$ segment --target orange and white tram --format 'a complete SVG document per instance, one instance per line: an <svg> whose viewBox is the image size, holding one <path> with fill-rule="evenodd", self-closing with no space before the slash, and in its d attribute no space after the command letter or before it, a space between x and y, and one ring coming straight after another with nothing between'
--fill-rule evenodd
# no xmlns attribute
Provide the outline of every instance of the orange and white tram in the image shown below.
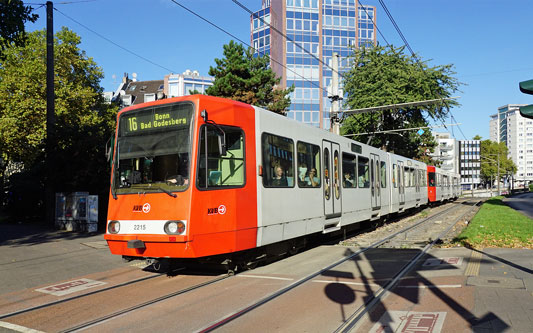
<svg viewBox="0 0 533 333"><path fill-rule="evenodd" d="M460 180L460 176L457 174L445 171L437 167L433 166L427 166L428 192L428 199L430 203L438 202L442 202L448 200L453 200L458 198L460 194L461 189Z"/></svg>
<svg viewBox="0 0 533 333"><path fill-rule="evenodd" d="M194 95L156 101L124 108L118 115L111 182L106 239L112 253L131 259L194 258L208 261L214 258L227 260L248 259L268 250L281 252L295 249L302 245L306 236L332 232L363 221L379 219L391 214L428 203L426 167L424 163L382 151L378 149L287 118L261 108L230 100L202 95Z"/></svg>

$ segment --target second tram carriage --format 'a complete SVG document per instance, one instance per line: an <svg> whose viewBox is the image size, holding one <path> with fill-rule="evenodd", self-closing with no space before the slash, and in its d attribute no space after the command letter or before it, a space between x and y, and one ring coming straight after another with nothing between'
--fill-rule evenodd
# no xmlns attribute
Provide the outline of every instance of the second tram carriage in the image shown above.
<svg viewBox="0 0 533 333"><path fill-rule="evenodd" d="M234 260L244 252L247 260L265 250L286 251L302 246L303 236L332 232L362 221L379 219L391 214L427 204L429 169L424 163L387 152L287 118L261 108L230 100L202 95L195 95L155 101L121 109L118 116L111 182L106 239L111 252L131 259L154 258L215 258Z"/></svg>

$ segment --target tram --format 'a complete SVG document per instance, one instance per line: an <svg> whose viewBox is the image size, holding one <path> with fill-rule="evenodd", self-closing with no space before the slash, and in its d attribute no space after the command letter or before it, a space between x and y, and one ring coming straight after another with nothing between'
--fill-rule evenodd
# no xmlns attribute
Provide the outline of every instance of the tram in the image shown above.
<svg viewBox="0 0 533 333"><path fill-rule="evenodd" d="M116 143L114 147L106 238L111 253L130 259L171 259L227 262L252 261L268 252L280 253L294 251L305 244L307 237L339 231L364 221L378 220L428 203L428 188L429 169L424 163L387 152L290 119L258 107L226 99L202 95L193 95L155 101L124 108L117 115Z"/></svg>

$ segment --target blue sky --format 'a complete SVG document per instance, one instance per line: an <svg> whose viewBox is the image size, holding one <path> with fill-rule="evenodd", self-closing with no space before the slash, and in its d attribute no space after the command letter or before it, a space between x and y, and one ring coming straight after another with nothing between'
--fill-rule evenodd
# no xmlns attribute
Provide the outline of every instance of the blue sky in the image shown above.
<svg viewBox="0 0 533 333"><path fill-rule="evenodd" d="M470 139L477 134L489 139L489 116L497 112L498 107L508 104L533 104L533 96L522 94L518 88L519 81L533 79L533 50L531 16L533 12L533 0L383 0L413 50L424 60L430 60L430 66L453 64L458 80L465 83L458 94L461 105L450 110L460 127L447 127L458 140ZM201 75L206 75L215 58L222 58L222 46L235 38L217 29L169 0L63 0L54 2L54 31L66 26L82 37L81 47L103 70L105 77L101 83L105 90L115 90L124 73L137 73L138 80L159 80L170 72L181 73L187 69L199 71ZM175 0L244 42L249 43L250 14L230 0ZM367 0L360 3L377 6L377 25L387 41L397 47L404 44L377 0ZM28 31L43 29L46 25L45 6L35 11L40 17L36 23L26 25ZM261 0L239 0L252 11L261 10ZM37 9L39 0L25 1ZM385 45L384 39L378 34L379 43Z"/></svg>

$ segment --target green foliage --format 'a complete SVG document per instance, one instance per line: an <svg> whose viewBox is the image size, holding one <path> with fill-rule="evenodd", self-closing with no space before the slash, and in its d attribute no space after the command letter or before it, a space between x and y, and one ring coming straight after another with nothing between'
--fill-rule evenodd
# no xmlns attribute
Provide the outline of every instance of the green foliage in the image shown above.
<svg viewBox="0 0 533 333"><path fill-rule="evenodd" d="M39 15L31 13L33 9L29 6L25 6L21 0L0 0L0 59L4 58L3 57L4 50L12 45L19 46L23 46L26 38L24 26L26 21L35 22Z"/></svg>
<svg viewBox="0 0 533 333"><path fill-rule="evenodd" d="M498 161L500 167L499 171L501 176L508 174L512 174L516 173L517 168L513 161L507 157L508 150L504 142L497 143L490 140L482 140L480 150L481 162L481 177L486 181L497 178L498 170Z"/></svg>
<svg viewBox="0 0 533 333"><path fill-rule="evenodd" d="M475 135L473 138L473 140L480 140L483 138L479 135Z"/></svg>
<svg viewBox="0 0 533 333"><path fill-rule="evenodd" d="M453 241L475 248L493 247L516 248L532 248L533 244L533 220L523 215L511 208L505 205L502 201L503 197L499 196L487 200L465 230Z"/></svg>
<svg viewBox="0 0 533 333"><path fill-rule="evenodd" d="M223 47L223 52L224 58L220 59L215 59L216 67L210 67L209 75L215 77L214 84L205 91L207 95L223 97L262 107L274 112L284 115L290 105L290 99L288 95L293 91L293 88L285 89L279 89L275 87L280 83L280 79L276 75L269 67L269 56L254 57L251 47L245 50L243 46L232 41L231 42Z"/></svg>
<svg viewBox="0 0 533 333"><path fill-rule="evenodd" d="M355 109L451 97L452 93L458 90L459 82L453 76L452 65L429 67L426 62L419 62L414 57L404 54L404 47L397 48L391 47L373 46L356 49L352 57L352 67L344 76L344 91L347 96L344 109ZM343 135L362 133L370 133L395 129L421 127L428 127L428 119L442 119L447 115L449 106L458 105L454 100L427 106L409 107L393 111L382 111L349 116L344 121L341 131ZM429 130L425 130L421 136L414 131L408 131L392 133L377 133L373 135L362 135L354 136L355 139L405 156L422 160L430 161L426 154L434 149L436 144Z"/></svg>
<svg viewBox="0 0 533 333"><path fill-rule="evenodd" d="M104 153L105 143L113 131L117 108L104 103L99 83L103 75L97 64L78 47L81 42L80 36L64 27L56 34L54 43L55 85L55 104L56 144L53 152L56 178L53 179L57 191L89 191L93 193L107 193L108 177L109 172ZM0 152L5 160L23 162L25 172L33 178L34 193L42 189L44 151L46 135L46 32L43 30L30 33L24 46L12 45L4 51L5 59L0 68ZM16 189L16 177L11 180L11 186Z"/></svg>

